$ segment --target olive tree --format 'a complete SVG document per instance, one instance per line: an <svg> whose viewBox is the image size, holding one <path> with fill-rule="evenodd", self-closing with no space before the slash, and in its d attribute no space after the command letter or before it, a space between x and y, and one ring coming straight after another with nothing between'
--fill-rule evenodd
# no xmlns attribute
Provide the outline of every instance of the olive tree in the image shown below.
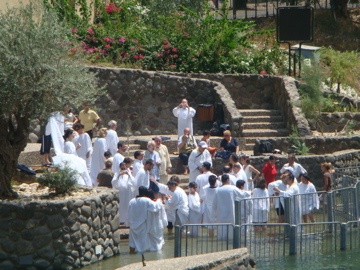
<svg viewBox="0 0 360 270"><path fill-rule="evenodd" d="M97 85L94 73L88 72L88 68L84 66L80 58L73 54L74 46L68 29L52 11L44 7L41 1L34 1L27 5L23 4L16 8L8 8L0 14L0 197L17 197L11 187L11 178L16 169L18 157L27 144L30 122L41 115L45 117L54 111L62 111L65 103L76 108L85 100L92 102L101 94L102 90Z"/></svg>

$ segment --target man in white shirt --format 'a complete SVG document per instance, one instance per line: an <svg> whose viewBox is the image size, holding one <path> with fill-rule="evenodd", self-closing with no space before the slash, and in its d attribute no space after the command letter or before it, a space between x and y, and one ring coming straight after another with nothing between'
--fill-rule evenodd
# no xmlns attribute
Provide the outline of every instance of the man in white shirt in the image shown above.
<svg viewBox="0 0 360 270"><path fill-rule="evenodd" d="M195 180L195 182L197 185L199 196L202 197L203 195L203 188L210 183L208 181L210 175L214 175L211 171L211 163L207 162L204 162L202 165L202 174L198 175Z"/></svg>
<svg viewBox="0 0 360 270"><path fill-rule="evenodd" d="M233 166L233 175L235 176L236 180L244 180L245 182L244 190L248 190L248 180L245 172L242 167L240 163L235 163Z"/></svg>
<svg viewBox="0 0 360 270"><path fill-rule="evenodd" d="M193 150L190 155L189 158L188 164L190 172L189 178L189 182L195 182L197 176L201 174L203 172L202 169L202 164L205 162L209 162L212 166L212 160L211 155L207 149L208 147L206 143L207 142L202 141L201 143L200 141L198 148Z"/></svg>
<svg viewBox="0 0 360 270"><path fill-rule="evenodd" d="M288 154L288 163L284 164L284 165L280 171L281 174L285 173L285 172L289 166L290 167L294 170L294 175L297 180L301 174L306 174L307 172L300 164L295 162L295 154Z"/></svg>
<svg viewBox="0 0 360 270"><path fill-rule="evenodd" d="M113 156L117 153L118 149L117 148L118 141L119 143L118 136L116 130L117 126L117 122L115 120L111 120L108 124L108 129L107 134L105 138L106 140L108 152L109 150Z"/></svg>
<svg viewBox="0 0 360 270"><path fill-rule="evenodd" d="M192 118L195 116L196 112L194 108L189 107L187 99L183 99L181 103L176 107L173 110L173 112L174 116L178 118L178 137L182 136L182 133L185 128L190 128L191 132L191 135L193 135L193 125Z"/></svg>
<svg viewBox="0 0 360 270"><path fill-rule="evenodd" d="M132 174L134 178L135 178L139 170L143 168L144 166L143 164L144 152L139 150L134 152L134 160Z"/></svg>
<svg viewBox="0 0 360 270"><path fill-rule="evenodd" d="M120 167L119 169L120 163L124 161L124 157L123 155L126 151L127 150L127 146L126 144L122 142L118 142L117 146L118 148L118 152L114 155L113 159L113 163L112 170L114 173L119 173L120 171Z"/></svg>
<svg viewBox="0 0 360 270"><path fill-rule="evenodd" d="M137 173L135 179L136 191L140 186L144 186L148 189L151 189L156 195L159 191L159 187L152 181L156 181L152 175L151 174L151 170L153 169L154 165L154 161L150 159L147 159L145 163L143 168L140 169Z"/></svg>
<svg viewBox="0 0 360 270"><path fill-rule="evenodd" d="M223 175L228 175L230 180L230 185L236 186L237 179L238 180L244 180L242 179L238 179L233 175L230 174L231 170L231 167L229 165L225 165L223 168L222 173L223 171Z"/></svg>

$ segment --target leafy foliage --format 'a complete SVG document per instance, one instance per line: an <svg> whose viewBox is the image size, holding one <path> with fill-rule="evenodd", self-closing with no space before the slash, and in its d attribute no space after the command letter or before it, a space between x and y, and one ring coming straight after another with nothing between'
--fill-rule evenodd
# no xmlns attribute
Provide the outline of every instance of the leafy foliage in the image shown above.
<svg viewBox="0 0 360 270"><path fill-rule="evenodd" d="M77 183L76 175L79 174L74 170L67 166L63 168L59 166L56 166L54 170L49 170L42 174L38 179L39 185L49 187L49 189L55 191L55 193L59 194L63 194L67 192L68 192L76 187Z"/></svg>
<svg viewBox="0 0 360 270"><path fill-rule="evenodd" d="M305 142L306 141L299 139L295 139L297 140L293 140L293 143L291 147L294 153L298 155L308 155L310 154L310 150L314 147L308 147Z"/></svg>
<svg viewBox="0 0 360 270"><path fill-rule="evenodd" d="M82 45L88 59L93 62L110 62L119 66L126 66L130 64L150 70L165 70L185 72L205 72L212 73L216 72L231 73L277 73L285 58L285 54L279 50L279 47L267 43L264 47L256 48L248 39L256 34L265 34L272 31L252 32L254 23L240 20L227 20L229 10L225 8L226 3L223 4L223 9L215 12L208 6L208 2L202 2L186 0L176 1L149 0L143 1L144 5L134 0L104 4L99 0L94 2L97 10L94 26L86 19L90 16L83 16L81 20L72 18L71 11L68 16L63 15L64 10L57 5L53 5L58 14L67 21L74 35ZM46 1L61 3L57 0L44 0Z"/></svg>

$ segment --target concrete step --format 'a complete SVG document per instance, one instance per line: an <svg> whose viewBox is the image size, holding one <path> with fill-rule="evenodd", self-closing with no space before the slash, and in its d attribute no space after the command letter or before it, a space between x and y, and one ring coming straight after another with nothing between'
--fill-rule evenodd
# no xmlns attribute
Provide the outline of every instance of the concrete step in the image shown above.
<svg viewBox="0 0 360 270"><path fill-rule="evenodd" d="M253 151L254 149L255 144L254 143L252 144L245 144L245 149L243 150L248 151Z"/></svg>
<svg viewBox="0 0 360 270"><path fill-rule="evenodd" d="M243 117L243 123L255 123L272 122L283 122L283 119L281 115L275 115L277 116L270 115L272 116L247 116Z"/></svg>
<svg viewBox="0 0 360 270"><path fill-rule="evenodd" d="M248 137L284 137L289 135L289 131L286 129L255 129L251 130L245 130L243 131L243 135L245 138Z"/></svg>
<svg viewBox="0 0 360 270"><path fill-rule="evenodd" d="M127 144L129 150L136 150L134 151L138 150L141 150L141 148L140 144Z"/></svg>
<svg viewBox="0 0 360 270"><path fill-rule="evenodd" d="M283 122L261 122L257 123L245 123L243 124L243 128L244 130L253 129L281 129L286 128L286 124Z"/></svg>
<svg viewBox="0 0 360 270"><path fill-rule="evenodd" d="M240 112L242 116L246 117L247 116L270 116L281 115L281 111L279 110L274 110L256 109L258 110L252 109L239 109L238 111Z"/></svg>

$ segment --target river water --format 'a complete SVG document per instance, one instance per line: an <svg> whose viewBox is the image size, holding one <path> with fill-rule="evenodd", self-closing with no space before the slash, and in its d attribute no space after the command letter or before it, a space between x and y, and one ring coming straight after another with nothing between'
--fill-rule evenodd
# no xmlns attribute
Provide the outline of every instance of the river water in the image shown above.
<svg viewBox="0 0 360 270"><path fill-rule="evenodd" d="M258 260L256 258L256 269L266 270L271 269L281 270L296 269L304 269L309 270L314 269L321 270L360 269L360 249L356 250L327 252L314 256L286 255L279 258L270 258ZM120 255L116 256L82 268L82 270L110 270L136 262L140 262L142 258L140 254L129 254L128 241L126 240L122 240L120 246ZM166 243L161 251L155 252L147 252L144 254L146 261L155 260L159 260L169 258L173 258L174 252L174 234L168 235L165 232Z"/></svg>

